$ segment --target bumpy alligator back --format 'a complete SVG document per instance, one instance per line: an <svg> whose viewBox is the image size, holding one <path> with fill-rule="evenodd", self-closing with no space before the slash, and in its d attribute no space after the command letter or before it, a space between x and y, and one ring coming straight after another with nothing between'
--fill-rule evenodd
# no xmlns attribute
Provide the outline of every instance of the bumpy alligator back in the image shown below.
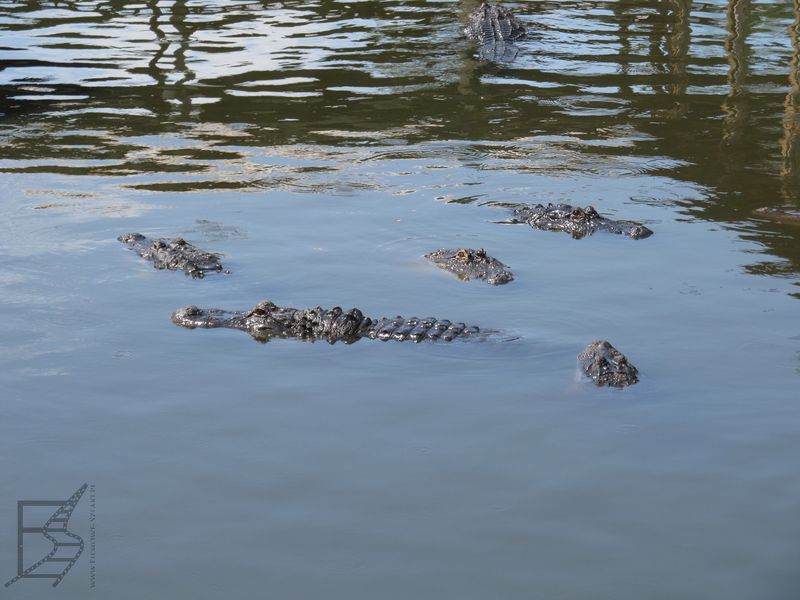
<svg viewBox="0 0 800 600"><path fill-rule="evenodd" d="M524 38L526 34L525 26L509 11L500 5L491 5L487 3L483 3L469 14L465 33L466 37L479 41L482 45L489 45L515 41Z"/></svg>
<svg viewBox="0 0 800 600"><path fill-rule="evenodd" d="M128 246L143 258L152 261L156 269L183 270L186 274L196 278L202 278L207 272L219 272L223 270L219 255L201 250L192 245L181 238L167 239L150 239L139 233L128 233L118 237L118 240Z"/></svg>
<svg viewBox="0 0 800 600"><path fill-rule="evenodd" d="M478 334L478 328L433 318L416 318L406 319L402 317L374 319L367 317L356 307L346 312L339 307L328 309L319 307L301 309L277 306L270 301L262 301L249 311L228 311L214 308L202 309L195 306L189 306L176 310L171 317L174 323L187 328L230 328L244 330L259 341L266 342L275 337L296 338L309 341L324 340L333 343L337 342L352 343L364 337L372 339L405 341L440 340L448 341L461 337Z"/></svg>
<svg viewBox="0 0 800 600"><path fill-rule="evenodd" d="M479 328L467 326L463 323L452 323L448 320L441 320L431 317L421 319L414 317L408 319L398 316L392 319L388 318L382 318L374 321L365 328L365 335L373 339L388 340L392 339L400 341L410 340L417 342L425 340L439 340L450 341L458 337L462 337L479 334Z"/></svg>

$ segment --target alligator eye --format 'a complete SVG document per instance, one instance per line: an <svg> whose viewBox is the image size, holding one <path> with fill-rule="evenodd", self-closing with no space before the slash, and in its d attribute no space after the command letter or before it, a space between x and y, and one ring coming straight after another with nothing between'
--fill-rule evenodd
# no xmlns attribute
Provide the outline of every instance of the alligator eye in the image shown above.
<svg viewBox="0 0 800 600"><path fill-rule="evenodd" d="M585 213L583 209L579 208L575 208L571 213L570 215L571 219L576 221L581 220L585 217Z"/></svg>
<svg viewBox="0 0 800 600"><path fill-rule="evenodd" d="M469 258L469 254L465 249L461 249L456 252L456 253L455 257L459 260L463 261L467 261Z"/></svg>
<svg viewBox="0 0 800 600"><path fill-rule="evenodd" d="M184 239L180 238L176 238L173 242L174 245L179 246L183 246L187 244L187 243Z"/></svg>
<svg viewBox="0 0 800 600"><path fill-rule="evenodd" d="M256 304L251 313L257 311L262 311L258 314L265 314L274 309L277 308L273 303L268 300L264 300Z"/></svg>
<svg viewBox="0 0 800 600"><path fill-rule="evenodd" d="M168 246L161 240L158 240L153 243L153 247L156 249L162 249Z"/></svg>
<svg viewBox="0 0 800 600"><path fill-rule="evenodd" d="M251 311L249 316L264 316L267 312L260 308L255 308Z"/></svg>

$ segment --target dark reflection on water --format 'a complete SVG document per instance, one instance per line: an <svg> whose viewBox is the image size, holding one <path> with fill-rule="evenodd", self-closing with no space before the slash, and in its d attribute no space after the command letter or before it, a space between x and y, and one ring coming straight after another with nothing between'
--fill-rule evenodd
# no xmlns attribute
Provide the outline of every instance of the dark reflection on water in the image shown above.
<svg viewBox="0 0 800 600"><path fill-rule="evenodd" d="M792 43L792 55L789 74L789 89L784 102L785 111L783 122L782 156L783 164L781 173L784 181L784 193L788 200L796 197L796 190L800 189L800 154L798 154L798 134L800 130L800 115L797 110L800 103L800 3L792 2L794 20L790 30L790 36Z"/></svg>
<svg viewBox="0 0 800 600"><path fill-rule="evenodd" d="M655 152L692 163L685 176L727 192L757 180L775 190L782 181L775 162L790 162L773 137L785 113L783 148L791 147L793 117L781 108L797 68L788 29L793 19L791 3L752 4L747 1L701 3L675 2L512 3L535 33L512 65L500 66L477 62L468 44L459 38L459 20L476 2L233 3L163 2L130 3L8 2L2 6L4 38L2 90L7 117L4 124L13 141L7 158L50 158L47 143L30 149L31 140L64 134L61 113L71 110L70 128L94 131L73 153L74 158L117 158L127 168L147 171L151 166L125 163L125 136L186 131L187 121L250 126L248 144L337 143L325 132L345 131L370 141L375 135L414 143L432 139L513 139L534 135L571 134L594 139L619 126L633 125L655 136L623 151L645 156ZM28 130L37 126L41 136L14 136L15 113L23 113ZM230 143L223 128L205 141L216 144ZM785 194L796 199L794 185Z"/></svg>
<svg viewBox="0 0 800 600"><path fill-rule="evenodd" d="M509 2L534 32L512 64L497 65L476 60L473 48L459 36L461 22L478 1L460 2L175 2L5 2L0 10L3 47L0 57L0 93L4 98L2 171L98 175L146 175L130 185L156 191L249 190L298 185L306 166L264 178L248 157L246 148L304 144L329 161L318 168L338 171L337 148L377 145L410 145L402 156L425 157L425 142L454 140L494 142L464 149L464 159L503 168L613 173L615 168L681 179L708 188L707 197L681 199L680 212L733 227L786 262L771 259L750 266L754 272L786 275L800 272L796 227L754 219L753 208L799 204L798 171L798 3L708 2ZM171 137L166 147L156 147L153 139Z"/></svg>

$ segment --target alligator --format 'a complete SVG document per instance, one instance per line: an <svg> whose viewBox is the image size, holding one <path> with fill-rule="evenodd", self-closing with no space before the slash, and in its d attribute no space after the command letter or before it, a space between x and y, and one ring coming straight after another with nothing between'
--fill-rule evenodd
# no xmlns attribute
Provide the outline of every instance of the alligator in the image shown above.
<svg viewBox="0 0 800 600"><path fill-rule="evenodd" d="M464 33L467 38L476 41L480 44L479 58L487 60L512 60L517 54L512 42L525 38L527 34L525 27L512 13L500 5L492 5L488 3L483 3L468 14Z"/></svg>
<svg viewBox="0 0 800 600"><path fill-rule="evenodd" d="M626 221L616 221L602 216L591 206L582 208L564 204L539 204L532 207L528 206L515 208L511 223L526 223L536 229L555 231L564 231L570 233L574 239L579 239L601 230L613 233L626 235L634 239L643 239L652 235L653 231L639 223Z"/></svg>
<svg viewBox="0 0 800 600"><path fill-rule="evenodd" d="M181 270L195 278L203 278L207 272L219 272L223 270L219 255L200 250L181 238L152 240L139 233L128 233L118 237L119 241L125 244L135 251L144 259L153 261L155 269Z"/></svg>
<svg viewBox="0 0 800 600"><path fill-rule="evenodd" d="M796 224L800 223L800 209L788 207L779 208L767 207L763 207L755 210L755 213L759 216L783 223L791 223Z"/></svg>
<svg viewBox="0 0 800 600"><path fill-rule="evenodd" d="M504 284L513 280L513 275L503 263L487 254L483 248L476 249L462 248L454 250L442 249L424 256L441 268L453 272L462 280L481 279L492 285Z"/></svg>
<svg viewBox="0 0 800 600"><path fill-rule="evenodd" d="M425 340L437 340L450 341L458 337L475 336L479 334L479 328L432 318L415 318L406 319L402 317L373 319L366 317L357 307L345 312L339 306L328 310L320 307L301 309L277 306L269 300L264 300L251 309L242 311L230 311L214 308L203 309L196 306L186 306L175 311L172 315L172 320L175 324L189 328L231 328L245 331L258 341L267 342L273 338L296 338L308 341L324 340L332 344L338 341L348 344L353 343L362 338L419 342Z"/></svg>
<svg viewBox="0 0 800 600"><path fill-rule="evenodd" d="M597 386L607 386L620 388L638 383L638 371L628 360L625 356L605 340L598 340L589 344L578 357L579 364L582 371L592 379Z"/></svg>

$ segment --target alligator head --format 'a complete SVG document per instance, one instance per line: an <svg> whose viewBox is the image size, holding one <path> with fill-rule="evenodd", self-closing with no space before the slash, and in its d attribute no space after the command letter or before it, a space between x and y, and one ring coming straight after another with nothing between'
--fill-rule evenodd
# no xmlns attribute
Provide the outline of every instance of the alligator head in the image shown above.
<svg viewBox="0 0 800 600"><path fill-rule="evenodd" d="M488 44L500 42L510 42L525 38L527 33L525 28L519 20L508 10L502 6L497 4L483 3L469 13L464 33L467 38L476 40L484 44Z"/></svg>
<svg viewBox="0 0 800 600"><path fill-rule="evenodd" d="M514 221L527 223L532 227L537 229L555 231L564 231L570 233L573 238L579 239L601 230L613 233L626 235L634 239L643 239L653 234L652 230L638 223L625 221L617 221L601 216L591 205L584 208L563 204L552 204L544 205L540 204L535 206L518 208L514 210Z"/></svg>
<svg viewBox="0 0 800 600"><path fill-rule="evenodd" d="M151 240L139 233L128 233L118 237L119 241L127 245L143 258L152 261L156 269L181 270L195 278L202 278L208 272L218 272L223 270L219 255L203 251L195 247L182 238Z"/></svg>
<svg viewBox="0 0 800 600"><path fill-rule="evenodd" d="M476 249L464 248L457 249L441 249L425 256L443 269L453 272L462 280L479 279L484 280L488 283L494 285L504 284L513 280L513 275L503 263L487 254L483 248Z"/></svg>
<svg viewBox="0 0 800 600"><path fill-rule="evenodd" d="M499 62L511 62L516 56L516 49L513 42L526 37L526 29L518 19L509 11L502 6L483 3L467 15L467 22L464 33L467 38L478 41L480 45L478 55L479 59Z"/></svg>
<svg viewBox="0 0 800 600"><path fill-rule="evenodd" d="M613 347L608 341L599 340L591 343L586 348L578 357L581 369L587 375L599 386L624 387L638 382L638 371L628 360L626 356Z"/></svg>
<svg viewBox="0 0 800 600"><path fill-rule="evenodd" d="M357 308L346 312L339 307L328 310L319 307L302 309L280 307L268 300L264 300L248 311L228 311L214 308L204 309L194 306L189 306L176 310L171 317L174 323L189 328L233 328L245 331L259 341L265 342L274 337L295 337L303 339L324 339L331 342L340 341L350 343L364 335L364 331L372 323Z"/></svg>

